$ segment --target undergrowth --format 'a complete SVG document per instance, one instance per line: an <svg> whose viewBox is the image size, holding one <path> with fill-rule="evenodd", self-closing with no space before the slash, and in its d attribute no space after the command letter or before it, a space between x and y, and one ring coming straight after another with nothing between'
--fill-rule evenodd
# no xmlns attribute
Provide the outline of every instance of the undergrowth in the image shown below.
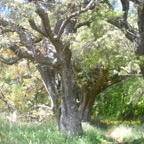
<svg viewBox="0 0 144 144"><path fill-rule="evenodd" d="M103 131L99 129L97 129L93 127L88 124L83 124L83 127L84 131L82 135L78 136L72 136L62 133L59 132L55 121L51 121L42 123L24 123L10 124L3 120L0 120L1 125L0 126L0 144L99 144L107 142L112 142L112 139L105 137Z"/></svg>
<svg viewBox="0 0 144 144"><path fill-rule="evenodd" d="M57 124L54 120L50 120L46 122L40 123L31 123L33 122L25 123L20 123L20 122L13 124L8 123L5 119L0 119L0 144L117 144L119 139L121 139L123 143L127 144L131 143L132 144L143 144L144 140L144 135L143 131L144 127L143 125L124 126L126 125L121 126L117 126L111 127L107 129L101 129L97 127L91 126L91 125L87 123L83 123L83 129L84 131L82 135L78 136L72 136L59 132L57 125ZM126 133L126 134L121 137L120 138L120 133ZM127 132L129 132L129 136L128 134L127 136ZM114 137L110 137L110 135L112 136Z"/></svg>

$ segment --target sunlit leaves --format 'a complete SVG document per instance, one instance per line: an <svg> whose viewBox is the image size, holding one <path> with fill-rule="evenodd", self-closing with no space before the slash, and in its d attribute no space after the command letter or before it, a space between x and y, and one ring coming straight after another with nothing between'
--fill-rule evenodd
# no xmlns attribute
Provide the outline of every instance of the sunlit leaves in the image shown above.
<svg viewBox="0 0 144 144"><path fill-rule="evenodd" d="M43 90L43 83L42 85L41 81L38 81L35 75L39 76L39 73L37 72L32 64L30 64L31 69L32 67L32 72L30 72L27 65L27 61L23 60L25 61L21 61L19 64L10 66L5 65L1 65L0 74L0 85L1 87L4 83L3 89L2 91L4 95L6 100L13 105L15 109L19 112L24 111L22 112L29 110L31 107L30 102L34 104L38 102L39 103L44 103L49 104L49 99L48 99L46 91ZM0 109L2 109L2 106L7 112L7 105L1 101L0 102Z"/></svg>
<svg viewBox="0 0 144 144"><path fill-rule="evenodd" d="M72 47L74 51L74 58L76 58L76 57L80 59L80 55L82 60L81 63L83 68L88 69L93 67L98 64L107 69L114 70L118 70L119 68L126 67L133 67L130 69L137 69L138 67L136 64L136 59L134 55L134 51L133 46L128 40L126 40L124 35L118 30L104 22L99 20L96 26L96 23L92 24L92 25L89 29L85 30L85 27L80 30L77 35L75 39L76 40L72 42Z"/></svg>
<svg viewBox="0 0 144 144"><path fill-rule="evenodd" d="M9 37L8 39L7 35L3 35L3 37L1 34L0 38L1 36L0 47L3 47L5 49L9 48L10 42Z"/></svg>

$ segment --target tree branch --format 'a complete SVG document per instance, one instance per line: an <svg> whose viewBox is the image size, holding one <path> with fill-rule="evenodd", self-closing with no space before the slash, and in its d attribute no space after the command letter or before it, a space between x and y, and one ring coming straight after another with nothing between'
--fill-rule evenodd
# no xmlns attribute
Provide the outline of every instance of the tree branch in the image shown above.
<svg viewBox="0 0 144 144"><path fill-rule="evenodd" d="M50 23L48 15L48 13L46 13L41 7L40 9L40 5L37 10L36 11L36 12L40 17L43 23L44 29L48 38L52 41L54 40L54 35L51 29Z"/></svg>
<svg viewBox="0 0 144 144"><path fill-rule="evenodd" d="M7 21L1 18L0 19L0 24L3 24L1 25L5 27L9 27L11 28L19 34L21 43L25 45L24 46L29 50L25 50L19 47L14 43L13 42L10 46L10 48L18 57L23 58L25 58L30 60L35 61L40 64L43 64L51 66L55 65L49 61L51 60L47 57L43 56L40 50L36 48L35 43L34 45L35 41L30 34L27 33L25 29Z"/></svg>
<svg viewBox="0 0 144 144"><path fill-rule="evenodd" d="M4 85L0 87L0 96L1 94L0 99L1 100L8 106L9 111L13 113L14 112L15 112L14 108L13 107L8 101L9 100L6 100L4 95L2 91L2 89Z"/></svg>
<svg viewBox="0 0 144 144"><path fill-rule="evenodd" d="M0 61L8 65L11 65L16 63L22 58L16 57L7 59L2 56L0 56Z"/></svg>
<svg viewBox="0 0 144 144"><path fill-rule="evenodd" d="M30 50L33 48L34 44L34 42L31 35L27 33L26 29L15 24L7 21L2 18L0 18L0 23L3 27L7 28L7 27L12 29L14 31L18 33L20 37L21 43L24 44L25 47Z"/></svg>
<svg viewBox="0 0 144 144"><path fill-rule="evenodd" d="M121 0L121 2L123 9L124 13L123 18L120 17L116 19L108 19L107 22L113 25L122 31L129 40L133 42L138 38L139 38L139 34L137 30L132 27L127 21L128 12L129 8L129 1L127 0ZM104 1L106 2L110 9L114 10L113 6L107 1L109 0ZM132 1L138 1L136 0L129 0Z"/></svg>
<svg viewBox="0 0 144 144"><path fill-rule="evenodd" d="M129 9L129 0L121 0L122 6L122 10L124 11L123 18L124 21L127 22L127 18Z"/></svg>
<svg viewBox="0 0 144 144"><path fill-rule="evenodd" d="M35 61L40 64L44 65L53 66L52 62L49 61L51 60L47 57L44 57L40 51L40 50L35 48L33 51L23 50L25 49L20 48L15 44L14 44L10 46L10 48L17 56L21 58L25 58L32 61Z"/></svg>
<svg viewBox="0 0 144 144"><path fill-rule="evenodd" d="M115 20L109 19L108 18L107 22L113 25L122 31L129 40L133 42L135 41L135 39L139 38L139 34L137 30L134 29L131 25L127 23L127 24L120 18L119 18Z"/></svg>
<svg viewBox="0 0 144 144"><path fill-rule="evenodd" d="M77 12L74 12L65 19L62 23L57 36L57 39L61 39L60 38L63 33L66 26L71 20L73 18L80 15L81 14L89 10L96 5L93 4L95 4L95 0L91 0L89 3L84 9L76 11Z"/></svg>
<svg viewBox="0 0 144 144"><path fill-rule="evenodd" d="M93 21L88 20L90 21L79 22L81 23L76 24L75 28L74 26L74 31L77 31L77 29L83 26L88 26L89 27L92 22Z"/></svg>
<svg viewBox="0 0 144 144"><path fill-rule="evenodd" d="M46 33L38 27L33 19L31 19L30 18L29 23L32 28L33 29L46 37L47 37Z"/></svg>
<svg viewBox="0 0 144 144"><path fill-rule="evenodd" d="M30 60L34 60L34 55L32 51L27 51L19 47L15 44L14 43L10 45L10 50L11 50L20 58L26 58Z"/></svg>

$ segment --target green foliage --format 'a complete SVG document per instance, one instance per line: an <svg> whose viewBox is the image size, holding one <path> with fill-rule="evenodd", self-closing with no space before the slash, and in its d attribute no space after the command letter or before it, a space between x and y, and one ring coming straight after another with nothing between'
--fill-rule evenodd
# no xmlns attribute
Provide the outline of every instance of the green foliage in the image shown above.
<svg viewBox="0 0 144 144"><path fill-rule="evenodd" d="M78 58L80 59L81 58L82 63L82 67L87 68L87 69L91 68L97 64L101 64L100 65L109 69L113 69L113 70L120 66L123 67L127 66L128 63L133 61L135 60L134 51L132 48L133 46L130 42L126 40L124 35L118 30L116 29L112 26L101 20L96 21L97 24L93 23L89 29L85 30L85 27L80 29L76 37L76 40L72 42L72 46L71 46L74 52L74 59ZM117 36L117 37L114 36L118 35Z"/></svg>
<svg viewBox="0 0 144 144"><path fill-rule="evenodd" d="M73 54L73 60L75 67L74 67L76 78L80 88L87 86L89 82L92 82L94 85L93 81L97 81L97 80L101 73L100 74L100 69L107 69L109 72L109 76L112 76L116 74L123 75L128 74L126 73L133 74L133 72L137 73L140 71L139 66L138 67L139 62L136 58L134 52L134 47L132 43L126 39L124 35L118 30L111 25L102 20L98 17L95 21L89 28L84 27L80 28L76 34L74 34L74 39L76 40L71 41L71 47ZM95 74L94 72L95 69Z"/></svg>
<svg viewBox="0 0 144 144"><path fill-rule="evenodd" d="M13 105L15 109L19 112L23 112L28 111L30 110L31 106L29 102L34 103L32 104L43 103L49 105L50 102L46 92L44 89L44 87L41 81L38 81L36 77L35 76L36 74L39 78L39 74L38 73L33 66L32 64L31 67L33 69L33 73L32 73L28 70L27 63L26 61L22 61L17 65L16 65L9 66L2 64L2 68L0 72L1 75L0 80L1 78L0 85L1 87L3 84L3 88L2 91L4 95L6 100ZM7 109L7 105L4 102L0 101L0 110ZM28 84L29 82L29 86Z"/></svg>
<svg viewBox="0 0 144 144"><path fill-rule="evenodd" d="M144 106L144 91L143 93L144 86L144 82L143 78L139 77L131 77L121 82L110 87L105 91L100 94L98 100L96 100L95 106L94 115L100 116L111 119L115 119L115 120L120 118L121 119L125 118L126 119L141 119L143 118L144 110L143 112Z"/></svg>
<svg viewBox="0 0 144 144"><path fill-rule="evenodd" d="M3 37L0 42L0 47L4 47L6 50L9 46L10 42L8 36L9 35L3 35Z"/></svg>

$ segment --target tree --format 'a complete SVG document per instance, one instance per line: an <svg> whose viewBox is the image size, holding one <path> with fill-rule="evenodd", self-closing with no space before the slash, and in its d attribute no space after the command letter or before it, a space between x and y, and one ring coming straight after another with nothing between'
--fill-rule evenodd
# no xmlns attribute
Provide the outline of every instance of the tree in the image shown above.
<svg viewBox="0 0 144 144"><path fill-rule="evenodd" d="M137 68L138 67L135 59L134 53L132 48L133 46L129 40L123 38L126 37L117 29L107 23L106 23L99 18L97 16L97 18L99 22L96 21L86 30L85 26L83 29L78 30L77 34L76 39L73 43L74 46L72 46L74 50L73 53L73 58L75 63L74 67L76 80L79 88L80 106L79 105L80 116L83 121L90 121L93 105L95 101L99 96L99 94L109 87L116 83L117 83L124 79L130 76L133 72L133 70L137 71L138 70L133 68L135 64ZM99 30L102 34L100 36ZM114 36L116 35L117 37ZM129 72L129 76L128 75Z"/></svg>
<svg viewBox="0 0 144 144"><path fill-rule="evenodd" d="M1 47L6 47L13 51L16 57L9 58L7 59L2 56L0 56L1 61L7 64L14 64L22 59L26 59L31 62L35 64L42 78L45 87L51 99L51 105L55 112L58 113L59 105L61 106L60 111L59 126L60 130L70 133L82 133L81 120L84 119L89 119L93 104L95 99L95 95L99 93L107 87L112 84L119 81L120 77L116 74L109 76L109 71L101 66L90 70L90 72L97 71L94 75L99 75L101 76L97 79L97 83L93 83L93 86L90 85L91 89L87 89L85 95L80 102L79 107L76 100L79 99L79 93L75 76L72 61L72 57L71 42L74 38L72 34L77 32L80 27L86 26L90 26L91 22L95 22L95 16L102 16L110 11L110 13L107 17L106 20L116 26L123 31L128 38L132 41L136 34L132 27L126 23L121 23L121 15L116 16L115 12L111 13L113 10L112 5L107 1L97 1L93 0L80 2L78 1L74 2L70 1L66 2L62 2L46 0L47 1L40 0L38 1L34 0L29 3L17 2L13 5L12 1L7 1L8 5L10 8L10 14L5 15L1 14L0 22L1 26L1 32L4 37L4 35L8 36L14 33L17 35L15 39L9 39L6 46L3 43ZM123 3L123 9L125 12L122 21L127 23L128 4ZM87 12L86 18L81 17ZM103 10L106 6L106 12L102 13ZM0 4L6 4L3 0Z"/></svg>
<svg viewBox="0 0 144 144"><path fill-rule="evenodd" d="M38 32L41 36L39 39L32 33L25 28L19 25L12 19L8 19L1 17L0 22L2 26L2 33L12 32L16 32L19 37L19 41L17 42L14 41L10 42L9 48L15 53L16 57L8 59L1 57L1 61L8 64L12 64L18 62L21 58L25 58L35 63L37 63L37 67L43 79L44 84L48 91L51 98L52 106L55 110L54 106L57 106L58 95L55 84L56 80L54 80L55 76L58 79L59 76L61 80L61 92L60 90L61 99L60 97L61 105L60 119L59 126L61 131L65 131L71 133L82 133L81 121L78 112L78 107L76 102L77 94L76 85L71 64L71 50L69 49L70 41L62 40L62 35L70 33L72 29L71 26L73 23L73 19L80 15L82 13L86 12L95 6L95 2L91 1L85 6L78 10L78 6L73 12L73 7L70 3L66 4L68 11L71 11L71 13L65 15L63 10L59 13L55 12L56 20L56 25L53 31L52 27L50 23L49 14L47 11L51 12L51 8L56 8L52 5L58 5L58 2L52 2L48 1L43 3L43 1L33 1L33 5L36 6L35 12L40 17L41 22L39 27L33 18L29 18L29 23L32 29ZM47 54L45 55L41 52L36 44L37 42L41 42L44 52ZM49 56L51 52L55 57L55 61ZM13 9L18 7L11 7L11 14L13 13ZM46 77L47 74L51 75L53 77ZM20 43L24 48L21 48ZM17 5L21 6L19 2Z"/></svg>
<svg viewBox="0 0 144 144"><path fill-rule="evenodd" d="M129 12L129 6L130 0L123 0L119 1L121 2L123 14L121 15L118 14L120 13L115 11L115 7L109 2L111 1L103 1L104 7L106 3L107 9L106 8L107 13L112 12L112 14L108 15L100 9L99 9L100 11L99 12L103 18L107 15L108 17L106 19L107 22L113 25L119 29L125 34L126 38L135 44L135 54L137 58L140 62L139 64L141 71L142 76L144 74L143 62L143 27L143 1L132 1L133 3L133 8L135 8L136 6L138 17L137 23L138 29L138 30L135 28L131 26L131 24L130 19L128 19L130 15L128 12ZM117 15L117 17L114 16ZM89 97L88 99L90 99Z"/></svg>

